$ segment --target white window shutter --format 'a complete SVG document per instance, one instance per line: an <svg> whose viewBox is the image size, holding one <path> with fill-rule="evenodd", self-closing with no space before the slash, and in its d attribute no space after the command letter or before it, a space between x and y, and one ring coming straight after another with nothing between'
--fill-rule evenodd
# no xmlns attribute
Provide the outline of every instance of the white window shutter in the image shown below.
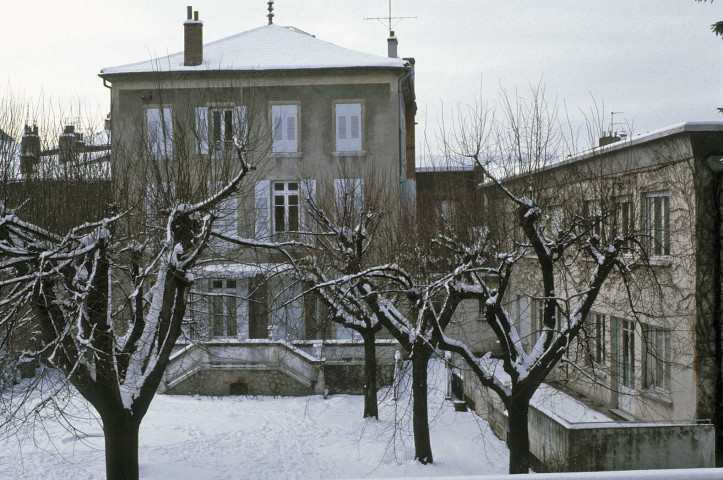
<svg viewBox="0 0 723 480"><path fill-rule="evenodd" d="M172 108L162 108L163 132L163 136L164 154L169 157L173 155L173 129Z"/></svg>
<svg viewBox="0 0 723 480"><path fill-rule="evenodd" d="M300 210L302 231L310 232L314 230L313 219L311 212L311 206L310 202L316 203L316 179L307 179L301 181L300 202ZM313 243L314 239L314 235L306 235L304 240L308 243Z"/></svg>
<svg viewBox="0 0 723 480"><path fill-rule="evenodd" d="M209 154L209 132L208 109L207 107L195 107L195 131L197 146L197 153L202 154Z"/></svg>
<svg viewBox="0 0 723 480"><path fill-rule="evenodd" d="M282 126L283 122L283 112L280 106L272 106L272 137L273 141L272 150L274 152L280 152L284 151L284 141L283 134L284 134Z"/></svg>
<svg viewBox="0 0 723 480"><path fill-rule="evenodd" d="M349 121L349 127L350 131L349 138L349 151L362 151L361 112L361 104L350 104Z"/></svg>
<svg viewBox="0 0 723 480"><path fill-rule="evenodd" d="M267 239L270 235L270 222L271 218L270 211L270 201L271 197L269 180L261 180L255 183L255 212L256 216L255 223L255 235L256 239Z"/></svg>
<svg viewBox="0 0 723 480"><path fill-rule="evenodd" d="M284 109L285 111L286 130L284 139L285 141L285 151L290 152L298 152L298 139L297 124L298 120L297 115L297 105L286 105Z"/></svg>
<svg viewBox="0 0 723 480"><path fill-rule="evenodd" d="M336 124L336 151L360 151L362 148L362 110L361 104L336 104L335 108Z"/></svg>
<svg viewBox="0 0 723 480"><path fill-rule="evenodd" d="M248 141L248 131L247 106L235 106L233 112L233 116L234 134L239 142L245 146L247 145Z"/></svg>
<svg viewBox="0 0 723 480"><path fill-rule="evenodd" d="M363 208L364 192L364 179L353 179L353 205L355 218L358 218L361 213Z"/></svg>

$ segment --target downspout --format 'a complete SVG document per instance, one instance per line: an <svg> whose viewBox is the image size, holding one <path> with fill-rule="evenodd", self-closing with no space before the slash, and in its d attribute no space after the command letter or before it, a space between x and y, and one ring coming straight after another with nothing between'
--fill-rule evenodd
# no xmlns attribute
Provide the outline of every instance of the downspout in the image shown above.
<svg viewBox="0 0 723 480"><path fill-rule="evenodd" d="M721 172L723 172L723 156L707 156L705 160L712 172L715 183L713 191L714 196L713 203L715 210L713 229L713 284L714 292L713 315L714 337L714 358L716 371L715 386L714 424L716 429L715 440L715 467L723 466L723 460L719 454L723 448L720 444L722 435L720 431L723 427L723 337L721 317L723 310L721 303L723 299L722 285L721 244L721 226L722 222L721 213Z"/></svg>
<svg viewBox="0 0 723 480"><path fill-rule="evenodd" d="M404 112L403 106L402 89L402 83L413 75L413 68L407 63L404 67L407 73L398 80L398 137L398 164L400 175L399 183L401 184L405 179L401 179L402 166L403 150L406 144L406 139L402 138L402 116Z"/></svg>

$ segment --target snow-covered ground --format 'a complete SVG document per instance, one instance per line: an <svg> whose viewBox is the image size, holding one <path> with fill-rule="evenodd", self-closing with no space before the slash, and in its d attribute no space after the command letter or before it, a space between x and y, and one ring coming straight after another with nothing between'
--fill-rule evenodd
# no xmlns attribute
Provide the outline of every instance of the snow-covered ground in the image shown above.
<svg viewBox="0 0 723 480"><path fill-rule="evenodd" d="M361 419L363 400L361 396L337 395L325 399L319 396L294 398L250 397L198 397L158 395L153 402L140 430L140 461L141 477L147 479L218 479L295 478L301 479L442 476L503 473L507 472L508 452L506 446L493 435L486 423L472 413L454 411L450 403L443 400L443 369L437 361L431 369L430 420L435 465L423 466L413 461L413 439L411 431L411 407L408 396L392 402L389 390L380 391L380 421ZM102 430L96 421L74 419L80 432L71 433L55 421L45 421L42 428L24 427L18 435L0 441L0 478L41 479L104 479L104 459ZM76 408L83 405L76 398L72 403Z"/></svg>

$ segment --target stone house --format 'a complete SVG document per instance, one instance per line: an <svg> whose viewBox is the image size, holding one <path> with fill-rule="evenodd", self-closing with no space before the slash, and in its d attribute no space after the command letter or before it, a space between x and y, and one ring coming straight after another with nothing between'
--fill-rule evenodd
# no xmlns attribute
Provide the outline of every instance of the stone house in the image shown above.
<svg viewBox="0 0 723 480"><path fill-rule="evenodd" d="M721 155L723 151L723 122L687 123L601 146L541 169L531 176L507 177L505 185L516 191L535 189L551 230L569 224L574 217L589 219L592 230L604 238L617 232L640 232L641 245L649 254L650 269L632 266L637 282L629 294L619 277L611 279L603 288L580 338L548 378L546 393L553 401L537 395L533 398L529 422L531 451L539 463L537 469L564 470L599 470L645 468L676 468L714 465L716 440L721 424L721 269ZM540 274L534 255L522 259L506 296L508 309L518 321L523 344L530 349L541 326L542 296ZM486 418L503 439L506 433L506 411L494 394L481 386L461 362L454 371L459 396ZM506 211L497 188L483 182L473 198L497 232L503 232L513 241L522 238L513 212ZM495 339L485 327L476 305L469 303L459 313L460 330L478 351L496 350ZM427 196L425 172L417 172L419 203ZM573 269L570 282L589 273L584 264Z"/></svg>
<svg viewBox="0 0 723 480"><path fill-rule="evenodd" d="M352 198L357 203L375 191L384 191L388 206L399 214L415 200L414 145L415 115L414 58L397 58L397 37L389 35L387 57L357 52L321 40L296 28L273 24L271 14L268 25L203 44L203 23L190 6L183 26L185 51L128 65L101 69L100 75L111 94L114 165L113 178L146 203L149 217L161 185L168 192L218 184L239 168L232 138L244 144L247 157L256 168L242 190L220 207L218 225L222 233L267 241L301 238L297 232L311 229L307 198L328 206L338 198ZM362 342L345 329L327 323L322 304L287 275L282 261L263 251L241 253L218 242L196 273L196 285L190 303L186 336L189 343L172 355L163 388L173 393L202 393L301 394L359 390L363 358ZM392 342L380 338L377 348L381 378L389 382L394 350ZM143 159L143 168L153 165L153 171L139 178L137 165L128 158Z"/></svg>

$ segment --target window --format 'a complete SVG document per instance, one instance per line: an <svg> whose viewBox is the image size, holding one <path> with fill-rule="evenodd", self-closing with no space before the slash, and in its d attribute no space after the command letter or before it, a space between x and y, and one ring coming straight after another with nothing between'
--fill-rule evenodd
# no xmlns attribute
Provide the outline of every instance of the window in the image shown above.
<svg viewBox="0 0 723 480"><path fill-rule="evenodd" d="M277 182L273 184L273 219L274 233L278 234L289 232L297 232L299 229L299 186L298 182Z"/></svg>
<svg viewBox="0 0 723 480"><path fill-rule="evenodd" d="M329 329L328 314L328 310L326 305L321 299L319 294L315 290L311 290L314 284L305 284L306 292L303 297L304 309L304 339L310 340L319 339L324 339L328 338L330 333Z"/></svg>
<svg viewBox="0 0 723 480"><path fill-rule="evenodd" d="M649 255L660 256L670 254L670 236L669 213L669 195L667 191L646 193L644 199L644 216L646 237L645 240L645 245Z"/></svg>
<svg viewBox="0 0 723 480"><path fill-rule="evenodd" d="M224 152L233 145L233 137L234 133L233 124L233 111L230 109L211 109L210 122L210 142L214 151Z"/></svg>
<svg viewBox="0 0 723 480"><path fill-rule="evenodd" d="M634 229L633 210L632 196L626 195L615 197L614 202L613 234L614 237L619 236L626 236L632 234ZM627 242L625 246L629 246Z"/></svg>
<svg viewBox="0 0 723 480"><path fill-rule="evenodd" d="M212 336L217 338L220 337L237 337L236 308L236 280L211 280L211 293L210 297L211 305Z"/></svg>
<svg viewBox="0 0 723 480"><path fill-rule="evenodd" d="M213 153L233 152L233 137L236 136L238 141L245 145L248 141L248 129L245 106L235 106L231 107L196 107L196 134L198 149L198 153L205 154Z"/></svg>
<svg viewBox="0 0 723 480"><path fill-rule="evenodd" d="M563 226L563 213L562 206L558 205L554 205L547 208L547 212L546 226L551 236L556 237L559 233Z"/></svg>
<svg viewBox="0 0 723 480"><path fill-rule="evenodd" d="M149 153L155 157L165 157L172 156L173 152L173 138L172 109L168 107L163 108L148 108L146 111L146 124L147 142Z"/></svg>
<svg viewBox="0 0 723 480"><path fill-rule="evenodd" d="M273 140L272 151L275 153L294 152L298 152L298 106L293 104L288 105L273 105L271 110L272 114L272 134Z"/></svg>
<svg viewBox="0 0 723 480"><path fill-rule="evenodd" d="M335 111L336 147L336 151L340 152L349 151L362 151L362 106L358 103L352 103L346 104L340 103L335 105Z"/></svg>
<svg viewBox="0 0 723 480"><path fill-rule="evenodd" d="M533 338L533 342L531 343L536 343L542 331L544 324L544 309L545 303L543 299L534 299L532 305L531 330Z"/></svg>
<svg viewBox="0 0 723 480"><path fill-rule="evenodd" d="M650 326L644 326L643 329L645 344L645 355L644 384L645 388L655 388L670 391L671 382L670 373L671 351L671 335L670 331L658 327Z"/></svg>
<svg viewBox="0 0 723 480"><path fill-rule="evenodd" d="M447 199L441 201L440 206L441 218L447 223L452 222L457 216L458 206L458 202L454 200L445 200Z"/></svg>
<svg viewBox="0 0 723 480"><path fill-rule="evenodd" d="M635 323L625 320L618 320L620 328L620 357L619 361L620 369L620 381L623 386L631 389L635 389Z"/></svg>
<svg viewBox="0 0 723 480"><path fill-rule="evenodd" d="M248 301L249 323L249 339L265 339L269 338L269 320L268 297L268 286L264 277L258 274L256 277L249 279L249 294Z"/></svg>
<svg viewBox="0 0 723 480"><path fill-rule="evenodd" d="M596 235L600 235L600 223L601 211L599 202L596 200L588 200L584 202L584 216L587 221L587 228L590 229L590 233Z"/></svg>
<svg viewBox="0 0 723 480"><path fill-rule="evenodd" d="M591 323L589 331L587 332L589 356L589 359L593 362L599 365L605 365L606 361L606 319L605 315L596 313L591 313Z"/></svg>
<svg viewBox="0 0 723 480"><path fill-rule="evenodd" d="M346 222L356 225L363 210L364 188L364 183L363 179L334 179L334 215L337 221Z"/></svg>

